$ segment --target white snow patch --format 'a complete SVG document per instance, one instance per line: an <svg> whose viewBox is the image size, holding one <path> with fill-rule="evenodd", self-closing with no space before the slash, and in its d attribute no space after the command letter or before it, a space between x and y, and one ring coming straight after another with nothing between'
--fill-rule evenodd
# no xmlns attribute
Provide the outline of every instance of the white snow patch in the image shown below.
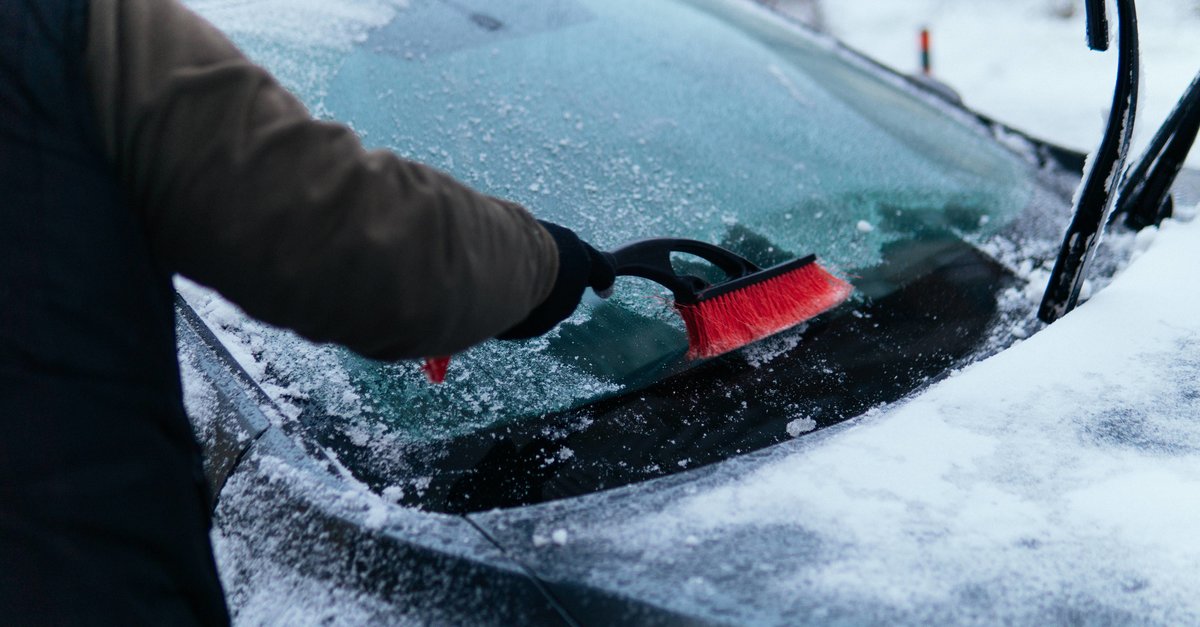
<svg viewBox="0 0 1200 627"><path fill-rule="evenodd" d="M379 500L371 500L368 504L368 509L367 514L364 520L364 527L371 529L379 529L383 527L388 518L388 512L389 506L385 501Z"/></svg>
<svg viewBox="0 0 1200 627"><path fill-rule="evenodd" d="M796 561L790 570L752 579L771 598L851 598L897 608L958 607L962 589L986 588L999 616L1020 616L1041 606L1047 594L1093 599L1133 622L1191 623L1200 620L1200 534L1200 355L1200 294L1190 274L1200 265L1200 223L1166 222L1147 251L1090 301L1028 340L956 374L903 405L872 413L820 440L803 440L742 477L684 493L656 512L615 519L611 525L588 530L650 560L675 560L682 547L746 537L766 539L786 533L822 550L818 559ZM771 562L770 555L745 555L747 562Z"/></svg>
<svg viewBox="0 0 1200 627"><path fill-rule="evenodd" d="M348 626L370 624L381 616L388 616L393 619L397 609L388 601L348 587L332 585L324 578L306 575L289 566L254 558L255 549L241 538L214 531L211 538L218 560L224 559L223 570L243 569L251 581L248 585L236 585L237 597L231 600L233 625L316 627ZM224 581L227 591L231 588L229 581Z"/></svg>
<svg viewBox="0 0 1200 627"><path fill-rule="evenodd" d="M405 494L404 489L400 486L393 486L386 487L382 492L382 496L389 501L394 503L398 503L403 499Z"/></svg>
<svg viewBox="0 0 1200 627"><path fill-rule="evenodd" d="M822 4L830 31L853 47L904 73L918 72L919 58L916 35L923 25L931 28L934 75L960 93L967 105L1022 130L1086 153L1097 147L1111 102L1117 55L1115 41L1110 53L1091 52L1085 44L1084 12L1080 2L1060 2L1071 11L1056 10L1048 0L1013 0L1005 3L982 0L839 0ZM1139 2L1138 8L1143 74L1138 126L1134 139L1135 153L1146 145L1200 66L1200 12L1193 1ZM1200 167L1200 151L1193 150L1187 162L1192 167Z"/></svg>
<svg viewBox="0 0 1200 627"><path fill-rule="evenodd" d="M794 349L803 339L803 333L809 326L805 323L782 333L766 338L747 347L741 353L748 364L755 368L759 368Z"/></svg>
<svg viewBox="0 0 1200 627"><path fill-rule="evenodd" d="M813 431L817 427L817 423L813 418L803 417L789 421L786 426L786 431L790 437L798 437L805 433Z"/></svg>

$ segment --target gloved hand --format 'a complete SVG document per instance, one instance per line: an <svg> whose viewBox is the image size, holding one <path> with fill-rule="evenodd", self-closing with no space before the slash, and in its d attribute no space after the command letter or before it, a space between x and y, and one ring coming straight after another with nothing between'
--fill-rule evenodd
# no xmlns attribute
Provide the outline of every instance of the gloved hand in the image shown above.
<svg viewBox="0 0 1200 627"><path fill-rule="evenodd" d="M615 269L605 255L581 239L571 230L549 222L539 221L555 240L559 255L559 266L556 281L548 297L523 320L497 337L504 340L515 340L531 338L544 334L573 313L580 303L584 289L590 286L599 293L609 290L615 281Z"/></svg>

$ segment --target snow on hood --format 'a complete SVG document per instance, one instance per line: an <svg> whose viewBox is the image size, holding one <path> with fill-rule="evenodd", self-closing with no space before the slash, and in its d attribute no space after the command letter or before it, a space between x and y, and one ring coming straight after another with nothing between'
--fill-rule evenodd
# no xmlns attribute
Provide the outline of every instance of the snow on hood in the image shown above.
<svg viewBox="0 0 1200 627"><path fill-rule="evenodd" d="M531 514L496 512L480 516L481 523L520 548L521 557L547 579L576 578L664 606L723 621L768 623L813 620L838 622L1101 621L1180 624L1200 622L1200 295L1193 270L1200 267L1200 223L1166 223L1151 247L1108 287L1076 311L1021 344L962 371L910 401L775 449L740 467L667 483L666 495L645 499L646 486L533 509ZM551 536L565 542L536 542Z"/></svg>

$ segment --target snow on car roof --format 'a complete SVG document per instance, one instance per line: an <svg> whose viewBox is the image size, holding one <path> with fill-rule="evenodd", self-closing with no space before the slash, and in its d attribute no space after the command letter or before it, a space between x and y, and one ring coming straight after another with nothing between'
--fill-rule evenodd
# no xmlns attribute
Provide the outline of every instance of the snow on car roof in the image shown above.
<svg viewBox="0 0 1200 627"><path fill-rule="evenodd" d="M1200 316L1193 269L1200 266L1200 223L1167 222L1160 232L1142 235L1142 244L1153 243L1121 276L1080 309L1019 345L968 368L908 402L705 472L563 502L480 515L478 521L548 581L573 579L716 620L737 622L870 620L911 623L978 620L1022 622L1084 620L1184 623L1200 622L1200 538Z"/></svg>

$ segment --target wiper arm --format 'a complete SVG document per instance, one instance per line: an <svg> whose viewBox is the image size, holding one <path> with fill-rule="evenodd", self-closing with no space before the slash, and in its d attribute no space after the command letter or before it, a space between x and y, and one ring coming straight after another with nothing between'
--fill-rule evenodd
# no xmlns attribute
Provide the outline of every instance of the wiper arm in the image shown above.
<svg viewBox="0 0 1200 627"><path fill-rule="evenodd" d="M1107 8L1105 0L1086 0L1085 4L1087 35L1087 40L1089 48L1096 51L1107 51L1109 47L1109 23L1107 17Z"/></svg>
<svg viewBox="0 0 1200 627"><path fill-rule="evenodd" d="M1053 322L1076 307L1081 288L1104 226L1115 203L1116 191L1132 134L1135 119L1139 74L1139 55L1135 0L1117 0L1118 20L1118 72L1111 110L1104 136L1081 186L1073 217L1056 261L1037 316L1045 322ZM1105 0L1087 0L1088 44L1094 50L1107 50L1109 43Z"/></svg>
<svg viewBox="0 0 1200 627"><path fill-rule="evenodd" d="M1112 220L1122 216L1127 226L1136 230L1160 223L1164 219L1171 216L1173 211L1173 202L1169 193L1200 130L1200 73L1198 73L1155 135L1150 145L1138 163L1124 179Z"/></svg>

